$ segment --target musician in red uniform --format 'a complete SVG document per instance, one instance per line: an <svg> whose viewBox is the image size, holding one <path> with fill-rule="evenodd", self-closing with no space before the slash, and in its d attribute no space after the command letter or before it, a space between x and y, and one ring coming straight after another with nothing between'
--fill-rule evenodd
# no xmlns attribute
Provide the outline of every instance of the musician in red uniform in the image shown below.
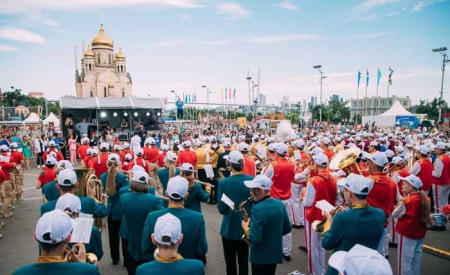
<svg viewBox="0 0 450 275"><path fill-rule="evenodd" d="M370 174L368 170L367 157L366 159L363 153L360 153L360 154L357 159L357 163L358 167L361 172L361 173L364 177L368 177Z"/></svg>
<svg viewBox="0 0 450 275"><path fill-rule="evenodd" d="M93 148L89 147L86 151L86 155L83 160L86 166L86 168L89 168L90 166L90 162L92 159L92 153L94 149L97 150L97 154L95 155L98 155L98 150L97 148Z"/></svg>
<svg viewBox="0 0 450 275"><path fill-rule="evenodd" d="M329 163L328 157L322 153L312 156L314 169L318 171L317 176L313 176L307 184L305 197L303 202L305 209L305 227L306 243L308 254L308 263L309 273L313 275L325 274L325 251L322 246L321 239L322 237L320 232L317 232L312 229L312 224L315 220L323 220L322 211L315 206L316 202L321 200L325 200L333 206L336 204L338 190L335 177L331 176L327 167Z"/></svg>
<svg viewBox="0 0 450 275"><path fill-rule="evenodd" d="M110 147L108 143L101 143L100 146L100 154L91 160L89 168L94 170L97 177L100 178L100 176L108 171L108 165L107 167L108 159L108 152Z"/></svg>
<svg viewBox="0 0 450 275"><path fill-rule="evenodd" d="M12 173L11 176L11 180L13 187L13 204L17 203L21 203L23 201L22 197L23 193L23 187L24 175L23 177L24 172L23 168L24 162L24 156L21 151L20 153L18 150L18 145L16 142L12 142L14 143L11 143L11 155L14 160L16 164L16 173Z"/></svg>
<svg viewBox="0 0 450 275"><path fill-rule="evenodd" d="M126 154L130 154L132 157L133 159L134 157L134 153L130 148L130 144L125 142L123 145L124 150L123 151L120 156L121 157L121 161L123 164L125 157Z"/></svg>
<svg viewBox="0 0 450 275"><path fill-rule="evenodd" d="M433 173L433 164L429 158L430 150L427 146L423 145L416 149L417 162L415 161L410 171L409 170L410 174L414 175L420 178L423 185L421 189L428 195L431 188L431 184L433 180L432 171Z"/></svg>
<svg viewBox="0 0 450 275"><path fill-rule="evenodd" d="M1 155L0 158L0 168L3 172L5 177L3 182L0 186L0 193L3 203L2 209L0 209L1 213L4 213L4 217L7 218L13 216L12 210L12 203L14 198L13 195L13 186L11 181L10 172L11 169L15 169L16 165L13 158L9 152L8 154L9 147L6 145L1 145L0 148Z"/></svg>
<svg viewBox="0 0 450 275"><path fill-rule="evenodd" d="M239 150L244 156L244 167L242 171L243 174L249 175L254 177L256 174L256 166L255 162L251 156L249 156L249 152L250 150L249 145L244 142L240 142L237 148L238 152Z"/></svg>
<svg viewBox="0 0 450 275"><path fill-rule="evenodd" d="M293 223L292 204L292 198L291 183L294 182L295 165L286 158L286 155L288 151L287 145L283 143L279 143L276 147L275 153L276 155L276 160L270 163L265 174L267 177L271 178L273 183L270 189L270 197L281 200L287 211L291 224ZM291 261L292 239L292 234L291 232L283 236L283 258L287 261Z"/></svg>
<svg viewBox="0 0 450 275"><path fill-rule="evenodd" d="M123 170L124 172L131 171L129 170L133 167L130 167L130 163L132 162L133 158L134 157L130 154L126 154L124 158L124 162L122 163L121 170Z"/></svg>
<svg viewBox="0 0 450 275"><path fill-rule="evenodd" d="M50 156L45 160L45 166L40 174L38 175L37 180L36 189L40 189L46 184L51 182L55 180L56 176L56 171L55 167L57 162L55 158Z"/></svg>
<svg viewBox="0 0 450 275"><path fill-rule="evenodd" d="M385 153L377 151L373 154L363 153L368 160L368 166L370 177L374 181L374 186L368 197L368 201L371 206L382 209L385 213L387 219L385 225L385 231L381 240L378 250L384 257L388 256L388 250L389 236L387 230L388 220L394 208L398 191L397 185L394 180L387 176L387 173L383 172L388 161Z"/></svg>
<svg viewBox="0 0 450 275"><path fill-rule="evenodd" d="M405 197L399 203L392 214L398 221L395 229L399 236L399 243L397 257L398 275L418 275L422 272L420 270L421 262L422 248L427 229L430 224L430 207L427 196L421 189L422 185L421 179L412 175L401 179L403 183L402 188Z"/></svg>
<svg viewBox="0 0 450 275"><path fill-rule="evenodd" d="M191 145L192 147L191 141L187 140L187 141L182 142L182 147L185 149L179 153L178 158L176 164L177 167L181 166L184 163L189 163L196 169L197 160L197 156L195 152L191 150Z"/></svg>
<svg viewBox="0 0 450 275"><path fill-rule="evenodd" d="M301 196L303 188L306 187L306 177L302 178L295 177L293 182L291 183L292 201L292 214L293 212L292 227L296 229L304 227L304 211L303 204L299 201L301 201ZM305 144L303 140L301 138L295 142L295 146L297 150L299 150L300 159L296 159L296 166L295 175L302 173L303 171L310 162L310 156L304 152L304 148Z"/></svg>
<svg viewBox="0 0 450 275"><path fill-rule="evenodd" d="M48 147L49 147L44 153L42 159L45 161L47 157L50 153L55 154L55 157L57 161L65 160L64 159L61 153L62 152L57 151L55 147L55 142L52 140L48 142Z"/></svg>
<svg viewBox="0 0 450 275"><path fill-rule="evenodd" d="M169 150L169 149L168 145L164 144L163 143L160 147L160 148L162 152L159 154L158 159L158 166L161 167L165 167L165 159Z"/></svg>
<svg viewBox="0 0 450 275"><path fill-rule="evenodd" d="M134 160L129 162L127 169L127 171L129 171L135 166L140 166L144 168L147 173L151 172L150 171L150 167L145 159L143 159L144 152L142 148L138 148L136 149L135 150L135 156Z"/></svg>
<svg viewBox="0 0 450 275"><path fill-rule="evenodd" d="M331 145L331 141L328 137L324 137L321 141L320 146L323 150L325 155L328 157L329 160L329 162L334 155L334 153L333 151L329 149L330 143Z"/></svg>
<svg viewBox="0 0 450 275"><path fill-rule="evenodd" d="M159 154L159 150L156 146L156 142L154 138L149 138L145 141L148 142L149 147L145 147L144 150L144 156L143 158L151 163L158 163Z"/></svg>
<svg viewBox="0 0 450 275"><path fill-rule="evenodd" d="M78 147L77 152L79 157L81 161L81 167L82 167L86 168L87 166L84 160L87 155L87 151L89 147L90 149L89 143L89 139L87 138L82 138L81 141L81 145Z"/></svg>
<svg viewBox="0 0 450 275"><path fill-rule="evenodd" d="M434 168L432 174L433 179L434 201L434 208L436 213L442 213L442 208L448 203L448 199L450 194L450 158L445 154L446 148L446 144L442 142L438 142L435 147L435 151L438 156L434 162ZM440 229L445 230L445 226Z"/></svg>

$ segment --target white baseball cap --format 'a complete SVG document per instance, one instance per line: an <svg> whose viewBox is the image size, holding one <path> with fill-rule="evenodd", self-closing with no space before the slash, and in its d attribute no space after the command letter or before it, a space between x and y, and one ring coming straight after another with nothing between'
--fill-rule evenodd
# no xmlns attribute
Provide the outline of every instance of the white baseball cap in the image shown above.
<svg viewBox="0 0 450 275"><path fill-rule="evenodd" d="M18 148L18 144L16 142L12 142L10 145L11 148L14 149Z"/></svg>
<svg viewBox="0 0 450 275"><path fill-rule="evenodd" d="M329 163L329 159L328 158L325 154L321 153L318 154L313 156L312 157L316 164L322 167L326 167Z"/></svg>
<svg viewBox="0 0 450 275"><path fill-rule="evenodd" d="M81 139L81 143L89 143L89 138L85 137Z"/></svg>
<svg viewBox="0 0 450 275"><path fill-rule="evenodd" d="M8 146L4 144L5 145L1 145L0 147L0 151L8 151L9 149L9 147Z"/></svg>
<svg viewBox="0 0 450 275"><path fill-rule="evenodd" d="M131 154L127 153L124 158L125 160L129 161L133 159L133 156Z"/></svg>
<svg viewBox="0 0 450 275"><path fill-rule="evenodd" d="M332 254L329 260L329 265L338 270L340 274L347 274L351 275L353 274L376 275L393 275L391 267L387 259L385 258L377 251L361 245L357 244L349 251L338 251Z"/></svg>
<svg viewBox="0 0 450 275"><path fill-rule="evenodd" d="M268 150L274 152L276 149L276 145L278 144L274 143L270 143L267 148Z"/></svg>
<svg viewBox="0 0 450 275"><path fill-rule="evenodd" d="M323 149L319 147L316 147L311 151L311 155L323 154L324 152L324 150Z"/></svg>
<svg viewBox="0 0 450 275"><path fill-rule="evenodd" d="M139 147L135 149L134 152L136 155L140 157L141 156L142 156L144 152L142 148Z"/></svg>
<svg viewBox="0 0 450 275"><path fill-rule="evenodd" d="M366 158L371 161L375 163L377 166L384 167L388 162L388 160L386 155L384 152L380 152L378 151L373 154L366 154Z"/></svg>
<svg viewBox="0 0 450 275"><path fill-rule="evenodd" d="M149 144L151 145L155 145L156 144L156 140L152 137L150 137L149 140Z"/></svg>
<svg viewBox="0 0 450 275"><path fill-rule="evenodd" d="M223 141L224 148L225 147L231 147L231 141L227 139Z"/></svg>
<svg viewBox="0 0 450 275"><path fill-rule="evenodd" d="M94 148L89 147L86 151L87 154L90 155L92 154L92 149Z"/></svg>
<svg viewBox="0 0 450 275"><path fill-rule="evenodd" d="M176 217L170 213L168 213L158 218L155 224L154 233L154 237L157 243L164 245L169 245L176 244L180 240L182 233L182 228L181 221Z"/></svg>
<svg viewBox="0 0 450 275"><path fill-rule="evenodd" d="M55 142L53 141L49 141L48 144L49 147L54 146L55 146Z"/></svg>
<svg viewBox="0 0 450 275"><path fill-rule="evenodd" d="M143 167L139 165L134 165L131 170L133 173L140 172L146 172L144 168L145 167Z"/></svg>
<svg viewBox="0 0 450 275"><path fill-rule="evenodd" d="M55 209L55 210L45 213L38 221L36 225L35 234L36 239L41 243L54 244L58 244L67 239L72 231L73 227L70 217L65 213L59 209Z"/></svg>
<svg viewBox="0 0 450 275"><path fill-rule="evenodd" d="M73 169L73 166L71 162L70 164L70 162L66 160L62 160L57 163L57 168L62 169Z"/></svg>
<svg viewBox="0 0 450 275"><path fill-rule="evenodd" d="M166 155L165 159L172 161L176 161L177 159L177 155L171 151L169 151Z"/></svg>
<svg viewBox="0 0 450 275"><path fill-rule="evenodd" d="M100 144L100 149L103 150L109 150L110 149L110 145L108 143L104 142Z"/></svg>
<svg viewBox="0 0 450 275"><path fill-rule="evenodd" d="M120 163L120 156L118 154L112 153L113 154L109 154L108 159L109 162Z"/></svg>
<svg viewBox="0 0 450 275"><path fill-rule="evenodd" d="M399 153L403 153L404 151L404 147L402 146L394 146L394 149L398 151Z"/></svg>
<svg viewBox="0 0 450 275"><path fill-rule="evenodd" d="M369 178L364 177L364 176L351 173L350 175L345 178L338 180L337 185L346 189L352 192L353 193L361 195L368 195L371 190L373 187L373 181Z"/></svg>
<svg viewBox="0 0 450 275"><path fill-rule="evenodd" d="M391 164L398 164L404 161L405 161L405 159L399 156L395 156L397 157L393 157L391 161Z"/></svg>
<svg viewBox="0 0 450 275"><path fill-rule="evenodd" d="M209 138L209 141L212 142L216 142L217 140L215 136L211 135Z"/></svg>
<svg viewBox="0 0 450 275"><path fill-rule="evenodd" d="M446 148L446 144L443 142L437 142L435 146L435 149L440 149L445 150Z"/></svg>
<svg viewBox="0 0 450 275"><path fill-rule="evenodd" d="M414 147L417 151L424 155L428 155L430 153L430 149L429 147L425 145L420 145L422 146L418 146Z"/></svg>
<svg viewBox="0 0 450 275"><path fill-rule="evenodd" d="M198 138L195 142L195 144L197 147L201 147L203 144L203 142L199 139Z"/></svg>
<svg viewBox="0 0 450 275"><path fill-rule="evenodd" d="M130 146L130 144L126 142L123 144L124 149L125 148L129 148Z"/></svg>
<svg viewBox="0 0 450 275"><path fill-rule="evenodd" d="M299 139L295 141L295 146L301 148L305 146L305 144L303 140L301 139Z"/></svg>
<svg viewBox="0 0 450 275"><path fill-rule="evenodd" d="M81 201L79 197L73 194L69 193L68 193L59 197L56 203L55 209L58 209L64 211L64 212L68 211L71 213L80 213L81 209Z"/></svg>
<svg viewBox="0 0 450 275"><path fill-rule="evenodd" d="M238 144L237 149L242 152L247 152L249 151L249 147L247 143L243 142L242 142Z"/></svg>
<svg viewBox="0 0 450 275"><path fill-rule="evenodd" d="M385 152L386 156L389 158L391 158L395 156L395 152L389 149L388 148Z"/></svg>
<svg viewBox="0 0 450 275"><path fill-rule="evenodd" d="M423 185L423 184L419 177L418 177L414 175L410 175L406 177L400 177L400 179L407 182L413 186L417 189L420 189Z"/></svg>
<svg viewBox="0 0 450 275"><path fill-rule="evenodd" d="M162 144L160 147L160 149L164 151L168 151L169 150L169 146L165 144Z"/></svg>
<svg viewBox="0 0 450 275"><path fill-rule="evenodd" d="M285 155L287 153L288 149L287 145L283 143L278 143L280 144L277 144L276 148L276 152L281 155Z"/></svg>
<svg viewBox="0 0 450 275"><path fill-rule="evenodd" d="M249 188L260 188L266 190L270 190L272 184L272 180L266 176L264 175L257 175L253 180L249 181L244 181L244 184Z"/></svg>
<svg viewBox="0 0 450 275"><path fill-rule="evenodd" d="M133 181L144 184L147 184L149 179L148 173L140 171L137 171L133 173L132 180ZM137 166L136 164L135 166Z"/></svg>
<svg viewBox="0 0 450 275"><path fill-rule="evenodd" d="M180 176L177 176L170 179L169 180L166 191L169 197L176 200L180 200L186 196L188 189L188 181L184 178Z"/></svg>
<svg viewBox="0 0 450 275"><path fill-rule="evenodd" d="M98 155L99 154L99 150L97 148L93 148L91 152L92 155Z"/></svg>
<svg viewBox="0 0 450 275"><path fill-rule="evenodd" d="M77 182L77 177L75 171L71 169L65 169L61 171L60 171L58 175L58 184L62 186L74 186Z"/></svg>
<svg viewBox="0 0 450 275"><path fill-rule="evenodd" d="M57 161L54 157L50 156L47 156L46 163L45 161L46 165L54 165L58 162Z"/></svg>
<svg viewBox="0 0 450 275"><path fill-rule="evenodd" d="M227 160L232 163L236 164L240 164L240 162L239 161L244 159L244 157L242 153L237 150L234 150L229 153L229 154L224 156L224 159Z"/></svg>
<svg viewBox="0 0 450 275"><path fill-rule="evenodd" d="M187 140L185 141L183 141L182 144L183 147L191 147L192 146L191 141Z"/></svg>
<svg viewBox="0 0 450 275"><path fill-rule="evenodd" d="M327 137L325 137L320 141L327 145L329 145L331 142L331 140Z"/></svg>
<svg viewBox="0 0 450 275"><path fill-rule="evenodd" d="M192 165L193 164L187 163L183 163L181 167L181 170L184 171L189 171L193 172L195 171Z"/></svg>
<svg viewBox="0 0 450 275"><path fill-rule="evenodd" d="M378 142L376 141L371 141L369 145L370 146L378 146Z"/></svg>

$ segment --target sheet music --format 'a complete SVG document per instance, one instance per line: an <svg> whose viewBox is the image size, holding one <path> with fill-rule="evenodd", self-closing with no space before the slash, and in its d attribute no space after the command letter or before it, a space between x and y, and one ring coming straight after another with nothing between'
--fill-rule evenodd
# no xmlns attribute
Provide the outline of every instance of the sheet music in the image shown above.
<svg viewBox="0 0 450 275"><path fill-rule="evenodd" d="M73 232L72 231L71 243L89 243L90 241L91 233L94 220L93 218L79 218L75 220L75 224Z"/></svg>
<svg viewBox="0 0 450 275"><path fill-rule="evenodd" d="M223 202L231 208L231 210L234 210L234 202L224 193L223 192L221 199L222 203Z"/></svg>
<svg viewBox="0 0 450 275"><path fill-rule="evenodd" d="M212 166L213 165L206 164L205 166L204 164L204 169L206 173L207 178L214 178L214 172Z"/></svg>
<svg viewBox="0 0 450 275"><path fill-rule="evenodd" d="M321 201L317 201L315 205L317 208L321 210L329 213L336 208L327 201L325 200L319 200Z"/></svg>
<svg viewBox="0 0 450 275"><path fill-rule="evenodd" d="M294 156L295 160L301 160L302 158L299 150L294 150Z"/></svg>

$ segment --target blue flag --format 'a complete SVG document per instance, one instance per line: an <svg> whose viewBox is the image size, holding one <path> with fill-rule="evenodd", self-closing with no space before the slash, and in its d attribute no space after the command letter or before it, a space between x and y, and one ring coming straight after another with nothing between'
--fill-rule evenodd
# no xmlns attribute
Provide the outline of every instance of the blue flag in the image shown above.
<svg viewBox="0 0 450 275"><path fill-rule="evenodd" d="M380 80L382 76L382 74L378 66L378 75L377 82L377 86L379 86Z"/></svg>
<svg viewBox="0 0 450 275"><path fill-rule="evenodd" d="M392 67L389 67L389 75L388 79L389 85L392 85L392 76L394 71L390 68Z"/></svg>
<svg viewBox="0 0 450 275"><path fill-rule="evenodd" d="M358 74L357 85L358 89L360 85L361 73L358 69Z"/></svg>
<svg viewBox="0 0 450 275"><path fill-rule="evenodd" d="M366 75L366 88L369 84L369 72L367 68Z"/></svg>
<svg viewBox="0 0 450 275"><path fill-rule="evenodd" d="M185 100L184 100L186 104L188 101L188 97L189 96L185 95Z"/></svg>
<svg viewBox="0 0 450 275"><path fill-rule="evenodd" d="M193 102L196 103L197 101L196 94L195 92Z"/></svg>
<svg viewBox="0 0 450 275"><path fill-rule="evenodd" d="M191 95L188 95L188 103L191 103Z"/></svg>

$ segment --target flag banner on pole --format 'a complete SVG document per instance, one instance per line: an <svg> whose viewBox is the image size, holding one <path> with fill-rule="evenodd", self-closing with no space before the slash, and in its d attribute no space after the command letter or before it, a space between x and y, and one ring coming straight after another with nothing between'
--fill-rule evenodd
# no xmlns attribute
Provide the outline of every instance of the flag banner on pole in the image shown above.
<svg viewBox="0 0 450 275"><path fill-rule="evenodd" d="M223 98L223 89L222 87L220 91L221 95L221 98Z"/></svg>
<svg viewBox="0 0 450 275"><path fill-rule="evenodd" d="M224 95L222 95L225 100L227 99L227 88L225 88L225 90Z"/></svg>
<svg viewBox="0 0 450 275"><path fill-rule="evenodd" d="M197 102L196 93L194 95L194 103L196 103Z"/></svg>
<svg viewBox="0 0 450 275"><path fill-rule="evenodd" d="M377 86L379 86L380 80L382 76L382 74L378 66L378 71L377 82Z"/></svg>
<svg viewBox="0 0 450 275"><path fill-rule="evenodd" d="M357 86L359 89L361 77L361 73L358 69L358 73Z"/></svg>
<svg viewBox="0 0 450 275"><path fill-rule="evenodd" d="M186 103L186 100L184 92L183 92L181 100L184 100Z"/></svg>
<svg viewBox="0 0 450 275"><path fill-rule="evenodd" d="M186 104L188 101L188 95L185 95L185 100L184 100Z"/></svg>
<svg viewBox="0 0 450 275"><path fill-rule="evenodd" d="M235 98L236 94L236 88L234 88L233 94L233 98Z"/></svg>
<svg viewBox="0 0 450 275"><path fill-rule="evenodd" d="M369 72L367 68L366 75L366 88L369 84Z"/></svg>
<svg viewBox="0 0 450 275"><path fill-rule="evenodd" d="M389 75L388 79L389 85L392 85L392 76L394 71L389 67Z"/></svg>
<svg viewBox="0 0 450 275"><path fill-rule="evenodd" d="M231 99L231 94L232 96L231 89L231 88L229 88L229 99Z"/></svg>
<svg viewBox="0 0 450 275"><path fill-rule="evenodd" d="M191 95L189 93L188 98L188 103L191 103Z"/></svg>

